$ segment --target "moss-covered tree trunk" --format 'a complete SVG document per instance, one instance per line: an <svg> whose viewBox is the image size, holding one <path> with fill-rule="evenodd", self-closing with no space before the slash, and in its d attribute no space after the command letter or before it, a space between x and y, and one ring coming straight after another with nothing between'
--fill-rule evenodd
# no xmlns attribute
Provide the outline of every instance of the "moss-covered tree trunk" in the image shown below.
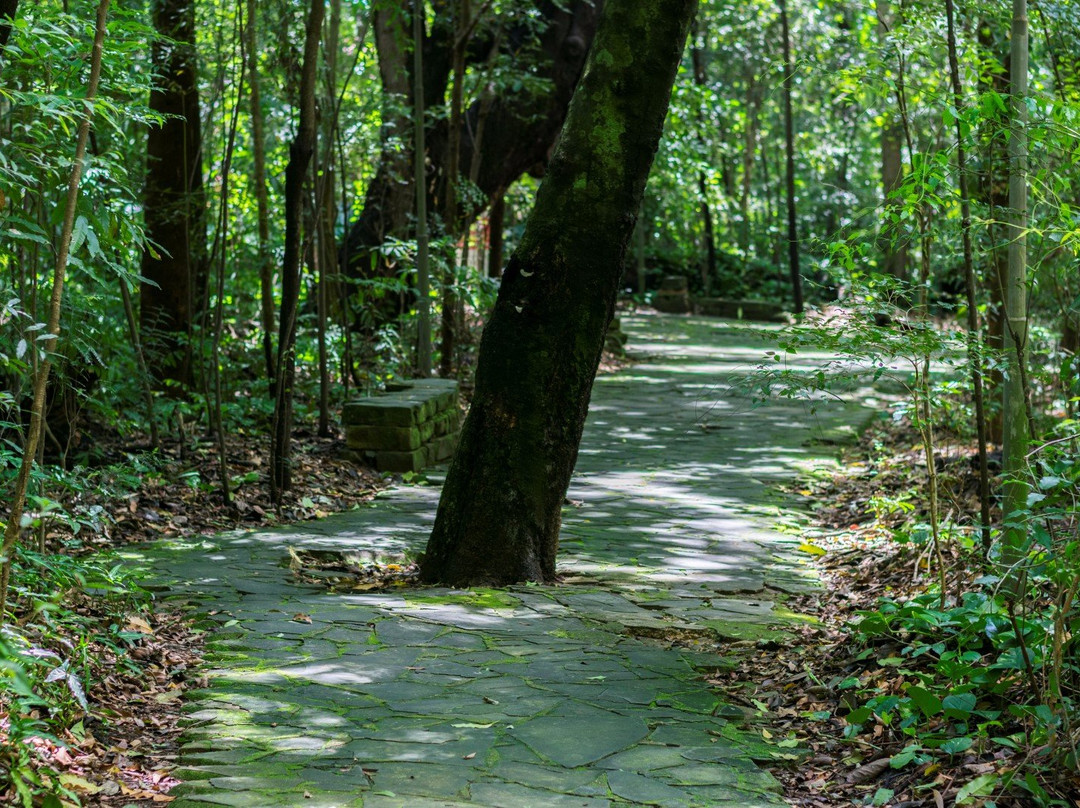
<svg viewBox="0 0 1080 808"><path fill-rule="evenodd" d="M434 527L421 568L423 580L458 585L553 580L563 500L576 459L594 379L622 274L624 256L663 126L673 82L696 3L692 0L607 0L581 83L572 101L565 126L521 241L505 272L499 296L481 341L473 404L445 484Z"/></svg>

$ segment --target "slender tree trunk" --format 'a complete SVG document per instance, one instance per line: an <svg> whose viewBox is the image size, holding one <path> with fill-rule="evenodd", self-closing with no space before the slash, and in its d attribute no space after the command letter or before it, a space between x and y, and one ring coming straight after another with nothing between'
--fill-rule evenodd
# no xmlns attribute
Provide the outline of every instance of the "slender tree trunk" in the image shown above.
<svg viewBox="0 0 1080 808"><path fill-rule="evenodd" d="M146 415L151 442L151 449L156 450L159 446L160 441L149 371L139 337L137 318L132 301L131 295L124 278L120 278L119 284L130 338L137 362L146 410Z"/></svg>
<svg viewBox="0 0 1080 808"><path fill-rule="evenodd" d="M500 194L492 204L489 215L489 239L488 262L488 277L499 278L502 274L505 215L506 206L505 194Z"/></svg>
<svg viewBox="0 0 1080 808"><path fill-rule="evenodd" d="M707 179L704 172L700 172L698 176L698 188L701 200L706 258L702 271L702 282L704 294L708 297L712 292L712 282L717 273L717 259L712 211L709 203Z"/></svg>
<svg viewBox="0 0 1080 808"><path fill-rule="evenodd" d="M454 26L452 50L452 83L447 144L444 219L448 234L452 236L458 233L461 132L464 100L465 61L471 11L469 0L454 0ZM458 261L456 245L451 237L449 255L443 275L440 353L440 375L446 378L452 377L457 339L457 322L458 296L456 292ZM466 225L464 236L467 245L468 234Z"/></svg>
<svg viewBox="0 0 1080 808"><path fill-rule="evenodd" d="M109 0L100 0L96 13L95 36L92 49L90 74L86 92L83 116L77 133L75 154L69 175L62 224L57 246L46 338L41 346L44 358L38 366L33 385L33 400L30 420L0 552L0 624L5 623L11 568L15 547L20 533L32 468L43 434L46 390L51 368L51 357L55 354L61 329L62 297L88 141L100 79Z"/></svg>
<svg viewBox="0 0 1080 808"><path fill-rule="evenodd" d="M986 144L981 155L981 165L978 190L986 210L987 228L990 247L986 252L987 260L982 272L989 298L986 321L986 340L988 348L996 354L1004 353L1005 346L1005 292L1008 270L1008 231L1000 222L1008 208L1007 130L999 121L991 120L983 124L980 140ZM1004 376L1000 362L993 362L987 377L988 401L997 402L988 416L988 441L1001 446L1004 440L1002 408ZM981 47L989 54L1001 54L1005 45L997 39L996 23L984 19L978 26L978 36ZM991 69L989 80L983 80L980 92L994 92L1003 97L1009 93L1008 70ZM1004 68L1009 65L1006 55Z"/></svg>
<svg viewBox="0 0 1080 808"><path fill-rule="evenodd" d="M144 214L148 245L143 254L141 274L148 280L140 288L140 322L144 346L152 358L151 367L157 378L190 385L193 379L191 334L207 290L205 203L202 166L201 125L197 78L198 66L195 44L195 0L153 0L154 29L162 37L152 45L152 64L159 78L150 97L151 109L166 117L162 125L150 128L147 140L147 173L144 194Z"/></svg>
<svg viewBox="0 0 1080 808"><path fill-rule="evenodd" d="M906 241L900 239L897 225L903 201L895 196L903 181L903 154L902 150L904 135L903 125L892 111L885 113L881 129L881 156L884 215L880 245L883 256L882 266L885 273L899 280L908 280L908 253ZM887 0L879 0L876 4L878 20L878 33L882 47L887 46L892 17Z"/></svg>
<svg viewBox="0 0 1080 808"><path fill-rule="evenodd" d="M258 260L260 284L260 308L263 350L267 376L273 397L274 371L273 334L275 325L273 301L273 266L270 248L270 220L267 178L265 159L265 132L261 96L261 85L259 71L256 0L247 0L247 19L246 42L250 96L253 155L252 180L254 187L257 209Z"/></svg>
<svg viewBox="0 0 1080 808"><path fill-rule="evenodd" d="M642 204L634 234L637 290L638 294L643 296L647 290L646 258L645 254L647 237L646 231L648 226L645 214L645 201L643 197Z"/></svg>
<svg viewBox="0 0 1080 808"><path fill-rule="evenodd" d="M211 415L209 420L215 434L218 451L218 468L223 501L228 505L232 501L223 418L223 391L220 352L221 339L224 328L224 316L225 278L228 249L229 199L231 164L235 149L240 109L243 102L245 61L244 38L241 36L241 61L237 83L236 96L227 133L227 142L222 164L219 212L215 239L216 269L216 283L211 352L210 356L213 386L213 402L207 402Z"/></svg>
<svg viewBox="0 0 1080 808"><path fill-rule="evenodd" d="M314 247L316 266L316 291L319 391L318 436L330 438L330 378L327 340L329 288L334 262L335 249L334 224L336 216L334 186L334 151L338 121L337 90L337 59L340 40L341 0L331 0L329 23L324 51L326 67L325 74L326 87L323 99L323 130L321 136L321 159L316 184L316 217Z"/></svg>
<svg viewBox="0 0 1080 808"><path fill-rule="evenodd" d="M958 112L955 119L957 152L958 183L961 202L961 218L968 327L967 354L971 375L975 408L975 422L978 446L981 533L984 551L989 552L991 545L990 522L990 501L985 408L983 390L983 366L980 348L981 344L971 229L972 225L970 198L967 179L967 159L963 126L964 113L966 109L960 77L956 42L954 0L946 0L947 26L947 39L954 109Z"/></svg>
<svg viewBox="0 0 1080 808"><path fill-rule="evenodd" d="M525 234L508 267L481 344L473 403L444 487L435 525L421 568L423 579L457 585L553 579L562 503L575 462L593 382L622 277L625 253L663 125L672 85L695 6L693 0L608 0L584 76L572 103L564 130L531 214Z"/></svg>
<svg viewBox="0 0 1080 808"><path fill-rule="evenodd" d="M881 131L881 155L885 221L882 237L883 267L885 273L900 280L907 280L908 247L891 228L899 219L899 212L903 205L903 201L895 196L895 192L900 188L903 178L902 127L892 114L888 114L884 122Z"/></svg>
<svg viewBox="0 0 1080 808"><path fill-rule="evenodd" d="M782 43L784 63L784 74L783 89L785 138L787 227L788 258L795 314L802 314L804 307L801 273L799 263L799 251L795 189L794 138L792 103L792 87L794 79L795 67L791 50L790 34L787 10L787 0L778 0L780 12Z"/></svg>
<svg viewBox="0 0 1080 808"><path fill-rule="evenodd" d="M698 187L700 198L704 232L705 262L702 266L701 275L703 291L707 297L711 294L712 282L717 272L717 261L713 217L709 202L707 176L703 170L698 175ZM691 55L694 73L694 84L699 87L705 87L707 83L703 43L699 42L696 21L692 35ZM697 124L697 140L704 151L706 143L704 124L700 108L695 113Z"/></svg>
<svg viewBox="0 0 1080 808"><path fill-rule="evenodd" d="M312 0L306 25L299 97L299 118L297 132L292 144L285 179L285 240L282 273L282 291L276 371L277 387L272 430L270 484L271 497L275 504L280 504L283 492L291 488L291 437L293 414L293 389L295 377L295 346L300 283L303 205L305 180L315 147L316 131L315 99L319 44L325 9L324 0Z"/></svg>
<svg viewBox="0 0 1080 808"><path fill-rule="evenodd" d="M430 298L429 237L428 231L425 126L425 102L423 82L423 14L414 8L413 17L414 66L413 73L414 177L417 251L418 338L417 364L418 374L422 379L432 375L432 344Z"/></svg>
<svg viewBox="0 0 1080 808"><path fill-rule="evenodd" d="M1007 521L1012 514L1026 509L1028 486L1026 481L1027 455L1030 438L1023 380L1026 372L1027 308L1027 258L1026 249L1028 218L1027 184L1028 162L1027 114L1028 74L1028 21L1026 0L1014 0L1011 41L1010 94L1011 128L1009 142L1009 257L1005 294L1006 323L1005 352L1007 370L1004 386L1004 423L1003 472L1005 479L1002 512ZM1010 567L1020 560L1026 540L1026 528L1007 524L1003 538L1002 562Z"/></svg>
<svg viewBox="0 0 1080 808"><path fill-rule="evenodd" d="M748 262L751 256L751 237L750 204L753 174L760 122L759 115L763 98L757 76L751 73L747 75L746 122L743 147L743 162L739 203L740 217L739 243L744 262Z"/></svg>

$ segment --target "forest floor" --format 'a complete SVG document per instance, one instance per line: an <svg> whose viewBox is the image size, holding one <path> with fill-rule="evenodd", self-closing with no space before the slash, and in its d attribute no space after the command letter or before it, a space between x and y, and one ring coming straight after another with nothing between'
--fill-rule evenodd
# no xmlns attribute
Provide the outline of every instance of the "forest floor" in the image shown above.
<svg viewBox="0 0 1080 808"><path fill-rule="evenodd" d="M178 468L159 467L119 497L116 481L82 495L112 512L109 530L83 533L86 548L156 538L120 551L125 563L146 566L159 593L156 609L119 612L133 668L107 643L94 649L90 711L56 743L42 740L35 752L64 772L65 786L86 805L503 805L716 804L830 806L869 802L913 808L950 798L988 764L971 756L928 771L881 766L900 750L877 736L844 740L844 695L834 685L859 667L844 624L886 590L897 596L923 588L919 550L886 548L885 535L903 512L867 517L883 496L903 499L919 460L902 425L870 434L837 466L836 445L852 442L868 411L850 406L812 411L804 404L756 403L751 381L772 329L685 318L624 317L636 363L599 379L564 520L562 586L459 592L406 587L415 551L421 550L438 495L438 472L372 499L386 481L335 457L335 441L301 435L295 498L276 514L257 487L261 450L243 435L232 436L234 505L210 494L216 459L212 446L190 443ZM970 505L970 474L957 473L953 505ZM90 620L98 606L92 597L75 604ZM814 524L807 526L804 505L819 502ZM887 469L881 465L882 446L897 448ZM823 357L801 357L810 373Z"/></svg>
<svg viewBox="0 0 1080 808"><path fill-rule="evenodd" d="M783 805L782 786L762 765L791 757L786 739L773 742L704 680L737 664L731 652L784 641L802 620L788 608L789 598L816 586L803 568L797 535L775 529L778 518L794 524L796 497L778 491L778 485L831 460L835 442L852 439L869 411L854 404L816 410L796 402L756 404L746 380L768 346L769 329L697 319L639 316L624 320L638 363L598 380L564 518L560 586L460 591L409 586L406 572L426 538L438 498L439 474L384 492L367 508L277 530L234 531L189 541L162 541L125 553L171 590L162 603L202 613L206 659L185 701L175 804L386 806L663 805ZM402 574L390 587L371 570ZM804 357L808 370L824 358Z"/></svg>

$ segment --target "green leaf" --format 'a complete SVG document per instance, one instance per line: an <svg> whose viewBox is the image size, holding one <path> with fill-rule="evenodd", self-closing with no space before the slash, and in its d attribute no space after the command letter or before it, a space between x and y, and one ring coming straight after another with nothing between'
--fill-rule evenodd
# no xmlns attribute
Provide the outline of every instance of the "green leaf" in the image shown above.
<svg viewBox="0 0 1080 808"><path fill-rule="evenodd" d="M966 719L975 708L977 699L974 694L968 693L960 693L946 696L942 702L946 715L951 718Z"/></svg>
<svg viewBox="0 0 1080 808"><path fill-rule="evenodd" d="M991 795L1000 779L999 773L993 772L979 776L961 788L956 797L956 805L960 806L970 804L978 797L983 797Z"/></svg>
<svg viewBox="0 0 1080 808"><path fill-rule="evenodd" d="M941 745L940 749L949 754L957 754L970 748L973 744L972 737L962 736L949 739Z"/></svg>
<svg viewBox="0 0 1080 808"><path fill-rule="evenodd" d="M943 708L942 700L932 693L924 688L917 686L913 686L908 689L908 696L912 701L927 718L932 717L940 713Z"/></svg>
<svg viewBox="0 0 1080 808"><path fill-rule="evenodd" d="M845 718L851 724L861 724L870 718L873 712L869 707L861 707L849 713Z"/></svg>
<svg viewBox="0 0 1080 808"><path fill-rule="evenodd" d="M906 748L898 754L891 757L890 762L890 768L897 770L906 766L914 760L920 750L920 746L914 745Z"/></svg>
<svg viewBox="0 0 1080 808"><path fill-rule="evenodd" d="M891 801L895 794L894 790L882 787L877 789L874 795L872 804L875 806L882 806L886 805Z"/></svg>

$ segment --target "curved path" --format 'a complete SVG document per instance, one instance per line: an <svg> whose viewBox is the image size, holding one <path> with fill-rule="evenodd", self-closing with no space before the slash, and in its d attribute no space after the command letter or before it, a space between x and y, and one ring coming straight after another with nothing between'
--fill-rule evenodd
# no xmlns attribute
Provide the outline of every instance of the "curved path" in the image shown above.
<svg viewBox="0 0 1080 808"><path fill-rule="evenodd" d="M811 415L803 404L755 406L733 386L762 358L770 328L691 318L637 316L623 319L637 365L598 381L563 524L561 586L463 591L428 589L335 595L290 579L287 548L395 553L422 549L437 504L438 485L400 487L381 495L370 508L290 529L217 535L194 544L157 545L142 555L152 574L208 617L207 689L189 693L177 808L303 806L546 808L550 806L783 806L775 780L757 765L778 751L741 726L739 709L720 703L701 673L725 667L724 643L775 634L783 594L814 584L801 573L793 537L774 528L791 507L772 487L816 463L828 462L828 447L866 416L852 404Z"/></svg>

